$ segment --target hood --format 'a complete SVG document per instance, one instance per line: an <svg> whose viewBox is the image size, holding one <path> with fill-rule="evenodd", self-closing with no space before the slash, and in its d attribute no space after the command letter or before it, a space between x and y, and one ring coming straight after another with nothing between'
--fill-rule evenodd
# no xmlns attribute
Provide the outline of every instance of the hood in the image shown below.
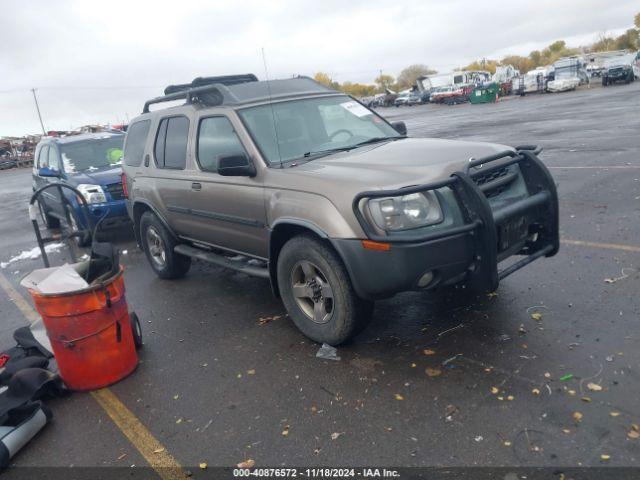
<svg viewBox="0 0 640 480"><path fill-rule="evenodd" d="M350 190L355 193L370 189L393 189L420 184L436 182L448 178L452 173L463 169L471 157L478 158L513 149L502 145L486 143L422 138L408 138L359 148L351 151L339 153L320 158L301 165L283 170L273 170L281 174L281 180L287 183L290 188L321 193L327 188L339 184L346 190Z"/></svg>
<svg viewBox="0 0 640 480"><path fill-rule="evenodd" d="M122 167L120 166L110 166L108 167L102 168L92 171L82 171L80 172L67 174L68 181L77 185L81 184L108 185L113 183L117 183L121 181Z"/></svg>

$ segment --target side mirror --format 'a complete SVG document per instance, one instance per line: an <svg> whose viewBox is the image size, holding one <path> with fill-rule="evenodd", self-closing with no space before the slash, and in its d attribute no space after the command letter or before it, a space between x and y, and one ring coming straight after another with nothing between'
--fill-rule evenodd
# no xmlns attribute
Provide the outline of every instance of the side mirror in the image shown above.
<svg viewBox="0 0 640 480"><path fill-rule="evenodd" d="M222 176L242 176L253 177L256 175L256 171L255 167L244 153L240 153L236 154L232 154L220 157L218 160L218 173Z"/></svg>
<svg viewBox="0 0 640 480"><path fill-rule="evenodd" d="M399 133L404 136L408 135L407 134L407 129L406 124L402 121L399 121L391 123L391 126Z"/></svg>
<svg viewBox="0 0 640 480"><path fill-rule="evenodd" d="M53 169L49 167L43 167L38 170L38 175L41 177L55 178L59 178L61 173L57 170Z"/></svg>

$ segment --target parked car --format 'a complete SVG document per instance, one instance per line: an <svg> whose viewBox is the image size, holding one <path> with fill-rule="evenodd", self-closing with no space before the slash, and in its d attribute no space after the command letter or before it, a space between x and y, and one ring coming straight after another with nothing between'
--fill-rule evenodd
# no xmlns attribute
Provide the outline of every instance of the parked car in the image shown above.
<svg viewBox="0 0 640 480"><path fill-rule="evenodd" d="M111 133L94 133L60 137L44 137L38 144L35 151L33 174L33 191L52 182L60 182L73 187L81 193L89 205L88 212L94 225L99 224L100 231L120 228L131 225L126 208L121 178L122 171L121 163L124 135ZM64 202L57 189L48 189L43 192L38 206L42 220L48 228L58 228L61 221L66 222ZM71 207L71 226L73 230L84 229L88 226L79 202L70 190L63 189L66 200ZM89 244L92 238L86 237L78 240L81 245Z"/></svg>
<svg viewBox="0 0 640 480"><path fill-rule="evenodd" d="M13 168L17 167L17 161L14 159L7 157L0 157L0 170L10 169Z"/></svg>
<svg viewBox="0 0 640 480"><path fill-rule="evenodd" d="M421 95L417 92L412 92L408 94L400 95L394 102L395 107L403 106L410 106L417 105L421 103Z"/></svg>
<svg viewBox="0 0 640 480"><path fill-rule="evenodd" d="M157 276L168 280L187 274L193 257L270 280L274 293L281 298L295 325L312 340L337 345L356 335L369 321L375 300L409 290L426 291L467 281L471 287L494 291L500 280L538 258L558 252L558 199L553 179L531 146L517 149L495 144L407 137L403 122L390 123L350 97L305 77L265 82L248 75L211 78L209 85L191 87L147 101L142 114L131 122L125 144L123 181L136 237ZM184 105L150 111L150 106L185 99ZM516 254L522 258L499 271L498 263Z"/></svg>
<svg viewBox="0 0 640 480"><path fill-rule="evenodd" d="M430 103L444 103L450 105L468 102L471 92L476 88L472 85L452 85L448 86L435 88L430 97Z"/></svg>
<svg viewBox="0 0 640 480"><path fill-rule="evenodd" d="M602 86L606 86L611 85L617 82L623 82L627 84L633 82L635 78L633 66L633 62L636 58L636 53L632 54L615 57L606 62L604 72L602 75Z"/></svg>

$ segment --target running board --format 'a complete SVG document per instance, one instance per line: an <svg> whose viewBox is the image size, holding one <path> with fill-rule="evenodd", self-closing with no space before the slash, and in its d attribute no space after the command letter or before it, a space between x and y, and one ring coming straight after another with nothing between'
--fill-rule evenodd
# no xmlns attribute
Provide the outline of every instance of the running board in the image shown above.
<svg viewBox="0 0 640 480"><path fill-rule="evenodd" d="M224 267L228 268L253 276L264 278L269 278L269 269L250 265L240 261L233 261L227 257L184 244L175 245L174 251L182 255L198 259Z"/></svg>

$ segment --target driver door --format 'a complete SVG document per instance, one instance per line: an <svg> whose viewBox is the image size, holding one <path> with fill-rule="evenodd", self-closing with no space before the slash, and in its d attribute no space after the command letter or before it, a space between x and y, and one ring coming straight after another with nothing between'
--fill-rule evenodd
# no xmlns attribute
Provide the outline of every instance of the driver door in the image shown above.
<svg viewBox="0 0 640 480"><path fill-rule="evenodd" d="M238 136L232 119L225 115L210 115L197 118L198 124L196 141L193 146L194 171L190 176L190 190L185 196L184 202L193 220L189 224L188 234L191 238L230 250L263 258L268 258L268 234L264 201L264 190L260 175L253 177L236 176L232 177L218 175L217 162L221 157L237 154L243 154L250 157Z"/></svg>

